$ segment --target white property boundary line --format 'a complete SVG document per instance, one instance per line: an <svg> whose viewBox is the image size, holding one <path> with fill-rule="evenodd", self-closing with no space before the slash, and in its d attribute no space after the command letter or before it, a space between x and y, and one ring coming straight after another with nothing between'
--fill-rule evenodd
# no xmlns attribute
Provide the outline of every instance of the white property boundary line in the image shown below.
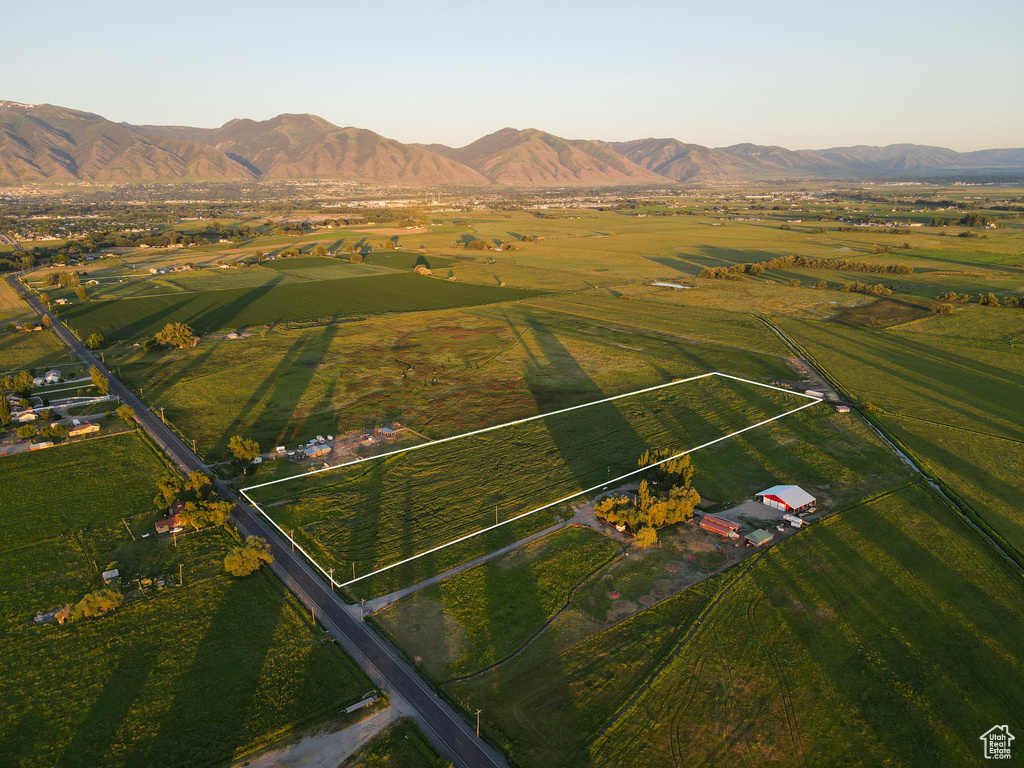
<svg viewBox="0 0 1024 768"><path fill-rule="evenodd" d="M644 472L651 468L708 447L823 402L821 398L715 371L615 396L449 437L348 462L242 488L239 493L254 507L329 580L332 586L346 586L407 563L575 498ZM333 573L326 570L250 497L249 491L307 476L417 450L427 447L524 423L583 408L674 386L713 376L718 376L806 398L810 402L687 450L679 452L659 461L574 493L438 546L344 582L335 581Z"/></svg>

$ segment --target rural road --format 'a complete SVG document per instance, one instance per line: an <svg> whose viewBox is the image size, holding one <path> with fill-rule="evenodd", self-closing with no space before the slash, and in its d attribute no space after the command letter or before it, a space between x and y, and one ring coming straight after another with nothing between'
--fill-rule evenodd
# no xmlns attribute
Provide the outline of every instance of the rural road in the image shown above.
<svg viewBox="0 0 1024 768"><path fill-rule="evenodd" d="M416 711L418 723L441 753L458 766L492 768L506 768L508 764L502 755L476 736L472 727L453 707L439 697L391 645L386 643L367 625L348 613L342 600L313 570L300 554L292 551L252 507L240 500L234 492L221 481L216 481L220 493L236 503L233 514L237 526L244 535L258 535L269 541L274 558L273 570L307 607L315 611L317 619L351 654L371 678L387 692L395 692ZM133 409L138 423L181 469L187 472L198 471L208 472L209 468L136 396L121 382L47 309L21 283L16 273L7 277L8 282L38 314L51 318L53 332L87 365L97 367L110 380L110 391Z"/></svg>

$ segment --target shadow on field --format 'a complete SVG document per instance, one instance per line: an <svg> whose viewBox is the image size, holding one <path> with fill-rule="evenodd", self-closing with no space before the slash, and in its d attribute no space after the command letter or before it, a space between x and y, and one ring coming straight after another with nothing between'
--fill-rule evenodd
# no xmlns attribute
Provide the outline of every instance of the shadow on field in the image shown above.
<svg viewBox="0 0 1024 768"><path fill-rule="evenodd" d="M953 566L937 556L888 514L886 510L850 510L844 514L844 525L815 525L814 578L801 577L805 567L782 558L769 559L784 575L763 566L752 573L772 608L772 618L752 614L752 622L761 626L786 625L792 636L773 640L776 649L805 648L811 652L821 679L815 682L830 699L826 708L833 711L855 711L884 756L923 758L922 765L949 762L941 747L947 734L960 734L964 726L963 701L987 700L975 707L1018 712L1023 705L1024 680L1018 666L1006 665L1005 660L1019 657L1021 644L1015 632L1020 620L1010 608L991 596L991 586L974 573L1006 572L987 552L978 560ZM966 550L981 554L976 537L953 519L942 520L919 507L909 513L915 533L965 538ZM778 669L815 669L784 656ZM924 502L929 494L925 489L904 492L910 501ZM781 694L788 697L790 685L781 680ZM932 508L951 519L936 499Z"/></svg>
<svg viewBox="0 0 1024 768"><path fill-rule="evenodd" d="M153 644L141 647L122 647L122 651L113 669L85 717L78 725L60 763L63 766L91 766L103 764L105 756L111 747L119 743L119 732L146 684L159 656L159 648Z"/></svg>
<svg viewBox="0 0 1024 768"><path fill-rule="evenodd" d="M1020 439L1024 434L1021 430L1008 430L1006 422L1020 424L1019 402L1007 394L1024 390L1024 377L973 358L964 357L950 350L913 341L891 333L861 331L858 338L843 336L843 355L869 369L874 369L886 373L890 379L907 382L914 386L914 394L945 409L956 411L968 411L976 422L987 425L996 434L1009 434ZM1002 423L989 418L990 413L1006 420ZM886 402L876 404L887 407Z"/></svg>
<svg viewBox="0 0 1024 768"><path fill-rule="evenodd" d="M28 709L23 709L18 713L17 718L8 723L7 731L0 731L0 753L6 765L31 765L38 756L35 752L35 743L37 739L46 738L47 729L46 722L39 713Z"/></svg>
<svg viewBox="0 0 1024 768"><path fill-rule="evenodd" d="M223 453L231 436L245 423L260 424L262 430L271 425L278 425L277 442L285 441L292 442L297 438L308 439L314 435L306 435L302 430L307 428L314 411L301 422L296 423L296 415L299 409L299 405L316 375L316 369L324 360L331 343L338 332L338 326L328 325L317 331L303 331L281 358L278 364L253 391L230 425L221 436L215 447L216 451ZM324 398L329 397L333 389L330 384ZM320 408L326 400L321 399Z"/></svg>
<svg viewBox="0 0 1024 768"><path fill-rule="evenodd" d="M166 711L159 721L160 727L148 744L141 746L125 760L126 764L149 765L193 765L211 763L215 757L229 755L246 742L249 711L257 698L267 656L280 621L284 601L274 598L268 599L270 589L260 576L255 576L248 582L239 579L231 580L223 591L216 609L210 609L205 635L195 642L190 664L181 668ZM225 680L224 667L232 667L231 685L216 685L211 682ZM183 731L194 737L188 741L182 737ZM173 637L167 637L167 643L181 642Z"/></svg>

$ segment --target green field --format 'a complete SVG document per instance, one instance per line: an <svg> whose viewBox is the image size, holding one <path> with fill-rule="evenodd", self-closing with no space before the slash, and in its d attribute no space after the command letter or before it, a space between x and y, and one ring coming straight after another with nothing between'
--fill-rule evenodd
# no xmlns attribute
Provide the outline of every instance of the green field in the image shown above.
<svg viewBox="0 0 1024 768"><path fill-rule="evenodd" d="M312 281L193 293L177 292L140 298L76 303L61 311L61 318L81 335L99 332L109 340L130 340L153 335L168 322L186 322L200 333L299 322L327 321L332 319L392 312L420 311L515 300L535 296L536 292L435 280L417 275L399 273L350 278Z"/></svg>
<svg viewBox="0 0 1024 768"><path fill-rule="evenodd" d="M624 765L877 764L928 765L948 762L975 764L977 734L1021 708L1021 667L1009 662L1023 651L1019 622L1024 596L1019 579L965 525L918 485L878 498L818 524L770 551L750 570L734 568L608 630L581 639L570 614L514 660L450 688L469 708L483 708L490 734L526 765ZM605 735L601 730L648 677L652 684ZM686 645L679 643L715 596L724 595Z"/></svg>
<svg viewBox="0 0 1024 768"><path fill-rule="evenodd" d="M228 437L241 432L267 447L303 442L318 434L337 434L399 421L432 438L442 437L652 385L717 369L758 380L787 379L794 375L783 359L770 355L671 337L661 331L622 326L607 330L584 318L517 303L429 313L412 325L407 317L393 316L215 344L201 344L193 349L161 353L128 350L106 356L122 377L154 405L164 407L168 419L210 456L225 456ZM668 309L665 316L684 315L683 309Z"/></svg>
<svg viewBox="0 0 1024 768"><path fill-rule="evenodd" d="M0 373L43 368L56 363L67 363L69 359L66 349L51 331L25 332L5 332L0 332Z"/></svg>
<svg viewBox="0 0 1024 768"><path fill-rule="evenodd" d="M295 530L295 537L325 569L332 567L346 575L354 562L356 576L376 571L470 533L592 487L636 469L637 458L648 448L690 449L808 403L806 398L716 376L685 382L659 390L554 415L497 430L256 489L250 493L284 530ZM493 542L487 537L393 569L354 585L357 595L381 594L419 580ZM551 509L521 521L525 529L539 529L550 522Z"/></svg>
<svg viewBox="0 0 1024 768"><path fill-rule="evenodd" d="M970 316L964 313L880 331L790 322L780 322L850 394L873 407L872 415L921 461L927 471L947 485L972 516L1024 562L1024 516L1020 514L1015 467L1020 466L1024 429L1019 401L1024 384L1024 362L1015 347L1020 324L1011 311L978 307Z"/></svg>
<svg viewBox="0 0 1024 768"><path fill-rule="evenodd" d="M593 572L606 565L620 549L618 545L587 528L571 527L562 529L533 543L418 592L374 617L390 634L401 639L403 647L434 677L444 680L480 670L503 660L518 650L566 606L575 587Z"/></svg>
<svg viewBox="0 0 1024 768"><path fill-rule="evenodd" d="M311 629L305 613L280 586L262 574L235 581L224 574L222 560L234 538L219 530L178 537L177 546L153 536L141 538L159 515L152 502L156 480L166 466L137 432L4 459L0 485L0 516L5 522L0 548L5 565L0 582L0 694L7 705L0 710L0 750L5 766L196 766L220 764L330 716L359 697L370 685L353 663ZM126 580L164 578L176 585L180 566L184 587L128 589L128 600L116 613L97 619L81 619L65 626L31 624L34 614L73 602L102 585L97 572L115 563Z"/></svg>
<svg viewBox="0 0 1024 768"><path fill-rule="evenodd" d="M451 765L441 757L411 719L405 718L392 724L357 753L343 762L339 768L446 768Z"/></svg>

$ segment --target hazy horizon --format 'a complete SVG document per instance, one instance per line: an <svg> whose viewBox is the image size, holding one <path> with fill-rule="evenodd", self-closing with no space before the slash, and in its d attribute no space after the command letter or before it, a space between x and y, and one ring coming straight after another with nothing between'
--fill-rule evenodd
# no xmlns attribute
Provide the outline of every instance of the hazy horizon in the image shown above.
<svg viewBox="0 0 1024 768"><path fill-rule="evenodd" d="M89 6L61 2L42 8L16 7L8 10L9 30L46 28L47 42L41 46L39 35L10 35L2 96L15 102L57 104L129 123L218 127L233 118L267 119L282 113L312 113L341 126L355 125L407 143L438 143L460 147L505 126L531 126L563 137L623 141L658 136L717 148L747 142L799 150L861 145L917 144L947 147L960 151L1024 146L1024 102L1015 96L1024 84L1024 58L1015 32L1024 26L1024 4L984 2L971 25L957 23L963 7L949 3L862 4L854 11L793 2L768 7L752 3L730 8L728 19L705 5L648 3L640 15L607 3L519 4L513 11L448 2L427 7L399 2L383 13L320 2L295 3L283 19L279 7L266 2L216 7L188 0L170 12L135 6L127 18L122 4L106 0Z"/></svg>

